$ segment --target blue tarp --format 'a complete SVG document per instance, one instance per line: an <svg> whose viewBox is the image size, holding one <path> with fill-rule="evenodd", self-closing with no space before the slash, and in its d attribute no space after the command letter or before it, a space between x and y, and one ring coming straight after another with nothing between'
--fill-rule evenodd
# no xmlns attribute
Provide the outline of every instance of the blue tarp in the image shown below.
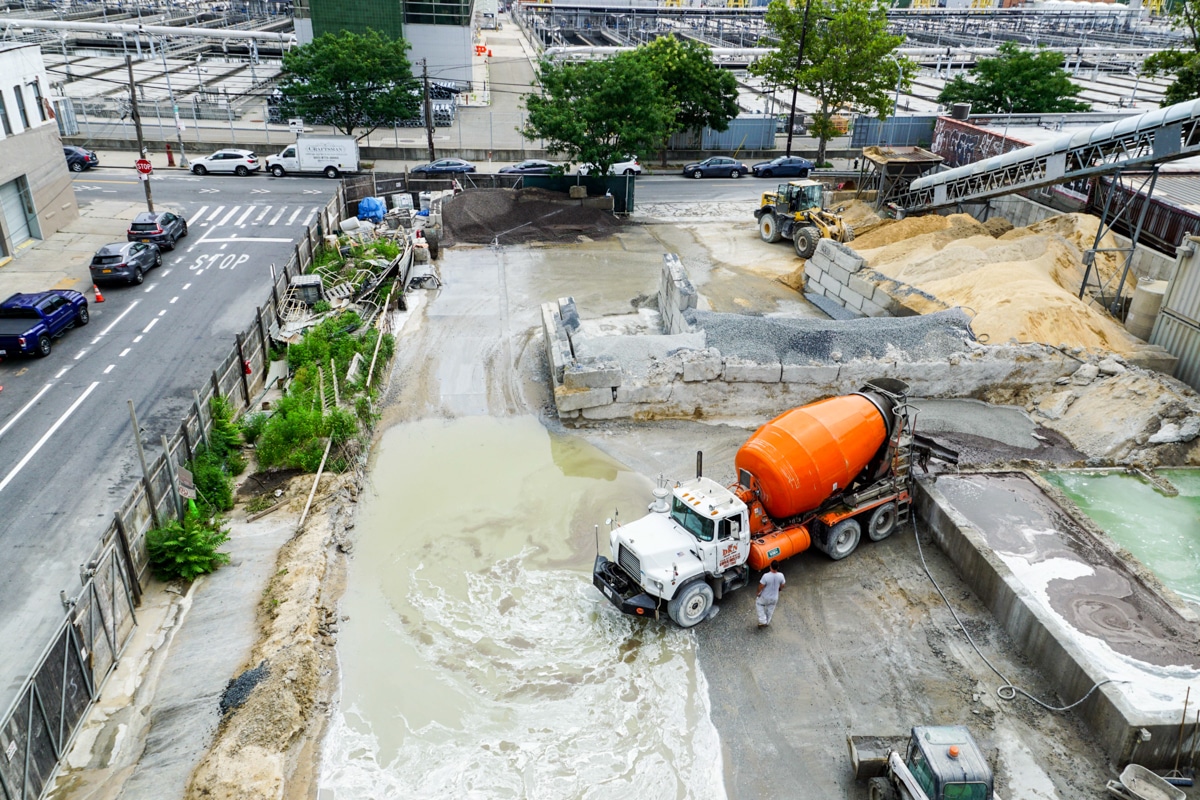
<svg viewBox="0 0 1200 800"><path fill-rule="evenodd" d="M358 219L377 223L382 221L386 213L386 206L381 198L367 197L359 202L357 217Z"/></svg>

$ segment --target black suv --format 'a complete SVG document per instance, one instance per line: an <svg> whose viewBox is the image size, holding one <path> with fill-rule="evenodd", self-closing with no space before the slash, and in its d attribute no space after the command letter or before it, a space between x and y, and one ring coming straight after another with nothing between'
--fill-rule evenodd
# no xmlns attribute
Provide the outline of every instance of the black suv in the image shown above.
<svg viewBox="0 0 1200 800"><path fill-rule="evenodd" d="M120 280L133 284L141 284L144 279L144 273L162 264L161 253L157 245L138 242L119 242L106 245L96 252L90 265L90 271L93 282L98 283Z"/></svg>
<svg viewBox="0 0 1200 800"><path fill-rule="evenodd" d="M188 235L188 223L182 216L169 212L141 212L135 218L127 232L127 240L131 242L154 243L165 249L173 250L178 239Z"/></svg>

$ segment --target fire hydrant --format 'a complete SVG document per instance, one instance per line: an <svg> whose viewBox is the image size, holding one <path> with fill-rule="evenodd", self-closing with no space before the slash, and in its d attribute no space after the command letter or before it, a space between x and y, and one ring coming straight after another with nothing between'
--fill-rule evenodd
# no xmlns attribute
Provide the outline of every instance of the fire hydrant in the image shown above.
<svg viewBox="0 0 1200 800"><path fill-rule="evenodd" d="M172 150L169 143L165 145L167 159L167 163L168 167L175 167L175 162Z"/></svg>

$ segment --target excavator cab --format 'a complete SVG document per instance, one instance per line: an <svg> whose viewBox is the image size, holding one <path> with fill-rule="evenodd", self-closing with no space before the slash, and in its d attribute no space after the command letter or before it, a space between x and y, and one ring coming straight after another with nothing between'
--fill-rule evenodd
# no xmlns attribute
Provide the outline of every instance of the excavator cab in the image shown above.
<svg viewBox="0 0 1200 800"><path fill-rule="evenodd" d="M823 206L823 185L814 181L796 181L778 186L777 195L782 201L779 205L785 207L792 213L815 208L820 210Z"/></svg>

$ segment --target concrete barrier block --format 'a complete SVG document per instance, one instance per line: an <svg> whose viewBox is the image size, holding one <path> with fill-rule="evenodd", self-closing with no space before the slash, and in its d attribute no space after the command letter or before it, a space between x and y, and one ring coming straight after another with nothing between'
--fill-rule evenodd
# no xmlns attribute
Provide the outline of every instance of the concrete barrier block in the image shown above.
<svg viewBox="0 0 1200 800"><path fill-rule="evenodd" d="M808 384L815 385L828 385L836 382L840 369L838 365L816 365L782 364L781 382L788 383Z"/></svg>
<svg viewBox="0 0 1200 800"><path fill-rule="evenodd" d="M850 272L839 265L835 263L829 265L826 270L826 274L841 284L848 284L850 276Z"/></svg>
<svg viewBox="0 0 1200 800"><path fill-rule="evenodd" d="M839 246L835 251L835 263L841 268L846 270L851 273L858 272L864 265L864 260L855 253L844 246Z"/></svg>
<svg viewBox="0 0 1200 800"><path fill-rule="evenodd" d="M572 389L562 386L556 388L554 392L555 403L560 412L567 411L577 411L589 408L611 404L613 400L612 388Z"/></svg>
<svg viewBox="0 0 1200 800"><path fill-rule="evenodd" d="M680 353L683 370L682 378L685 382L706 381L716 380L721 374L722 366L722 361L719 351L713 348L707 348L702 350L684 351Z"/></svg>
<svg viewBox="0 0 1200 800"><path fill-rule="evenodd" d="M567 331L568 335L572 334L578 330L580 325L580 320L576 305L572 296L559 298L557 302L559 314L564 327Z"/></svg>
<svg viewBox="0 0 1200 800"><path fill-rule="evenodd" d="M843 294L843 298L846 302L847 307L853 308L856 310L862 310L864 301L864 298L860 295L847 288Z"/></svg>
<svg viewBox="0 0 1200 800"><path fill-rule="evenodd" d="M578 360L564 368L563 384L566 389L577 389L608 388L619 386L622 381L622 368L617 360L604 358Z"/></svg>
<svg viewBox="0 0 1200 800"><path fill-rule="evenodd" d="M669 382L662 384L650 384L622 385L617 387L616 404L666 403L670 399L672 386Z"/></svg>
<svg viewBox="0 0 1200 800"><path fill-rule="evenodd" d="M817 280L822 273L822 270L810 259L805 263L804 272L806 279L813 280Z"/></svg>
<svg viewBox="0 0 1200 800"><path fill-rule="evenodd" d="M542 318L545 347L552 380L556 386L561 385L566 365L573 362L570 347L556 305L552 303L543 303L542 308Z"/></svg>
<svg viewBox="0 0 1200 800"><path fill-rule="evenodd" d="M615 199L611 196L602 196L598 197L592 197L583 199L581 205L585 207L597 208L611 212L615 206Z"/></svg>
<svg viewBox="0 0 1200 800"><path fill-rule="evenodd" d="M849 278L848 286L865 299L872 299L875 292L876 286L872 283L860 277L856 274L852 274Z"/></svg>
<svg viewBox="0 0 1200 800"><path fill-rule="evenodd" d="M583 199L587 197L587 187L582 185L570 185L568 194L571 199Z"/></svg>
<svg viewBox="0 0 1200 800"><path fill-rule="evenodd" d="M723 379L728 382L778 383L781 379L782 365L778 362L761 362L733 357L727 357L724 361Z"/></svg>
<svg viewBox="0 0 1200 800"><path fill-rule="evenodd" d="M869 300L864 299L863 304L861 309L863 313L870 317L887 317L892 316L886 309Z"/></svg>

